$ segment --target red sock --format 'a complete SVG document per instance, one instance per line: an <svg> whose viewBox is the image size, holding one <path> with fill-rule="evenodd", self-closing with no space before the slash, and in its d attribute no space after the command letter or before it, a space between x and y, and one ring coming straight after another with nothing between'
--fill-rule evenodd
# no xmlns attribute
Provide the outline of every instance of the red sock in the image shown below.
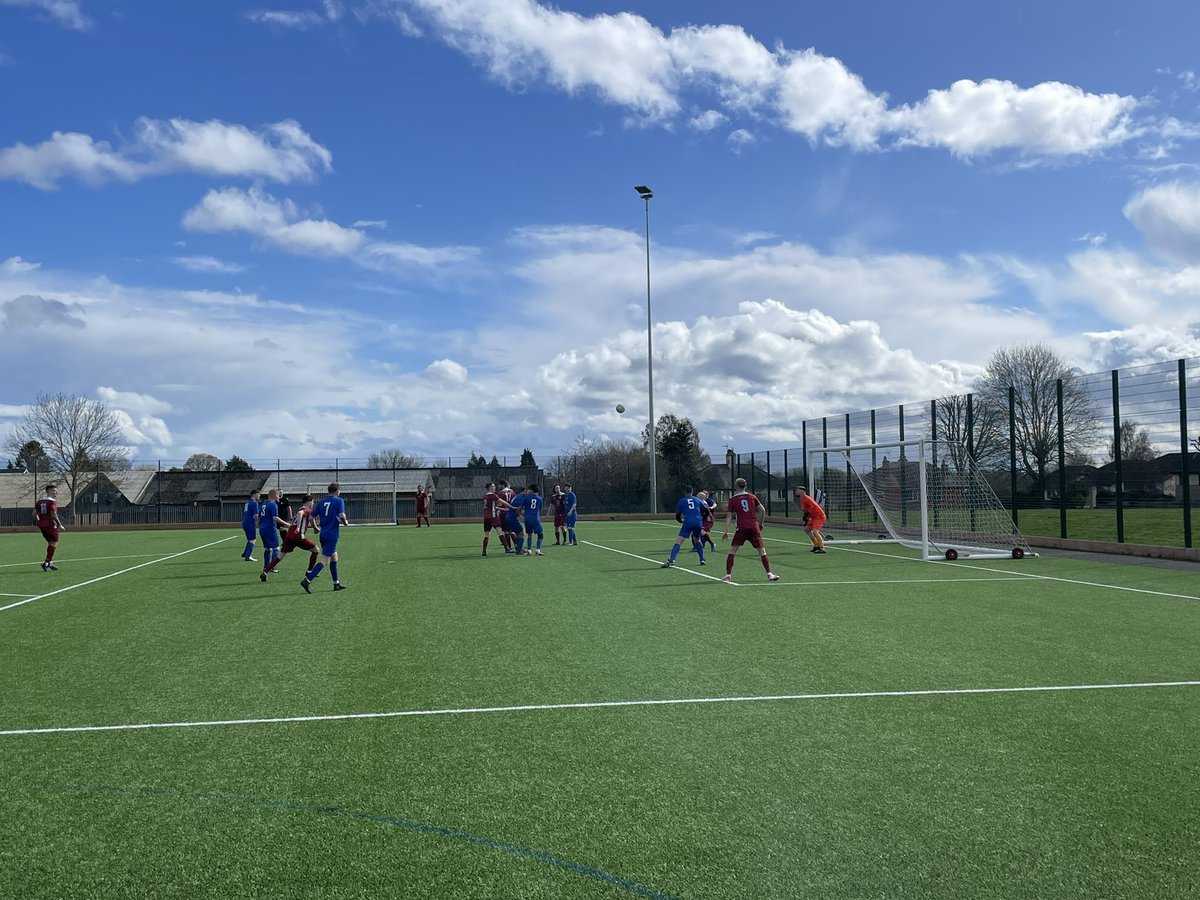
<svg viewBox="0 0 1200 900"><path fill-rule="evenodd" d="M734 564L734 560L735 558L734 554L728 554L726 562L726 567L727 575L731 575Z"/></svg>
<svg viewBox="0 0 1200 900"><path fill-rule="evenodd" d="M46 561L48 562L52 561L56 551L56 545L47 545L47 550Z"/></svg>
<svg viewBox="0 0 1200 900"><path fill-rule="evenodd" d="M311 571L314 566L316 565L319 555L317 551L312 551L310 554L310 560L308 568L308 571Z"/></svg>
<svg viewBox="0 0 1200 900"><path fill-rule="evenodd" d="M771 571L768 557L765 554L760 557L762 565L765 571L769 573Z"/></svg>
<svg viewBox="0 0 1200 900"><path fill-rule="evenodd" d="M482 546L483 552L486 552L489 542L489 537L485 536L483 539L483 544Z"/></svg>
<svg viewBox="0 0 1200 900"><path fill-rule="evenodd" d="M273 558L263 571L268 573L274 570L280 562L282 560L282 556L278 556Z"/></svg>

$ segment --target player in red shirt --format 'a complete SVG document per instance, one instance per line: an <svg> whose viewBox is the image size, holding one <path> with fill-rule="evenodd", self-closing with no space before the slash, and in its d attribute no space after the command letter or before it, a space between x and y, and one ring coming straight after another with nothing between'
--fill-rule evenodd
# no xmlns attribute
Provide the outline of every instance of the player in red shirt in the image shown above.
<svg viewBox="0 0 1200 900"><path fill-rule="evenodd" d="M483 528L484 532L482 556L486 558L490 535L490 531L494 528L498 530L502 528L502 512L511 506L496 493L496 484L490 481L486 486L487 491L483 500ZM503 534L501 536L502 545L505 544Z"/></svg>
<svg viewBox="0 0 1200 900"><path fill-rule="evenodd" d="M281 554L274 557L260 575L260 580L266 583L268 574L277 567L283 556L298 548L310 551L310 560L306 572L311 570L316 565L319 555L316 543L306 537L307 532L314 527L312 516L313 496L307 494L303 497L301 507L291 520L282 540Z"/></svg>
<svg viewBox="0 0 1200 900"><path fill-rule="evenodd" d="M561 489L561 485L555 484L550 499L554 512L554 523L555 545L566 545L568 541L565 519L566 511L566 495Z"/></svg>
<svg viewBox="0 0 1200 900"><path fill-rule="evenodd" d="M716 500L711 498L707 492L701 491L696 495L702 504L702 531L700 545L707 543L715 553L716 548L711 536L711 531L715 524L715 518Z"/></svg>
<svg viewBox="0 0 1200 900"><path fill-rule="evenodd" d="M778 581L780 577L772 572L766 550L762 540L761 528L765 518L765 508L756 496L746 491L747 483L744 478L738 478L735 482L735 492L729 502L724 532L722 536L723 541L728 539L729 527L736 515L737 527L726 562L727 573L723 581L732 582L731 576L736 553L742 544L746 542L759 551L762 565L767 574L767 581Z"/></svg>
<svg viewBox="0 0 1200 900"><path fill-rule="evenodd" d="M33 514L35 521L47 543L47 551L45 560L41 564L43 571L57 571L58 567L52 562L56 549L60 532L65 530L57 514L57 486L52 483L46 485L46 496L36 502Z"/></svg>
<svg viewBox="0 0 1200 900"><path fill-rule="evenodd" d="M827 518L825 511L815 499L807 494L806 486L798 486L794 492L794 498L801 507L805 520L805 529L813 544L812 553L826 553L824 539L820 532Z"/></svg>
<svg viewBox="0 0 1200 900"><path fill-rule="evenodd" d="M415 499L416 513L416 527L420 527L422 518L427 527L431 527L428 514L431 496L425 489L424 485L419 485L416 491Z"/></svg>

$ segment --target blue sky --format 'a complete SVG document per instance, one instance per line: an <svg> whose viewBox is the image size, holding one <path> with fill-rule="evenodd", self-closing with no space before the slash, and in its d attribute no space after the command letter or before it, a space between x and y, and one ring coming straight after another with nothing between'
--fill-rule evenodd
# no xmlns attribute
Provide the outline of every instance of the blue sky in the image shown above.
<svg viewBox="0 0 1200 900"><path fill-rule="evenodd" d="M97 0L0 0L0 436L41 391L63 390L105 400L119 414L140 459L181 459L196 451L256 458L356 457L390 446L433 457L534 451L549 458L578 437L635 437L646 415L644 208L632 186L650 184L656 412L691 416L710 452L796 445L801 419L965 391L997 347L1042 340L1085 371L1200 354L1200 7L1182 3L876 4L534 2L530 0L301 0L275 5Z"/></svg>

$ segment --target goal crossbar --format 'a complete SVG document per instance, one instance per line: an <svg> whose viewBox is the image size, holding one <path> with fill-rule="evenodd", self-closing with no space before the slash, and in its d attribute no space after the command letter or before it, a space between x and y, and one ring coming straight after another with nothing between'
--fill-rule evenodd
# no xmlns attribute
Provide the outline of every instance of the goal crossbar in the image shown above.
<svg viewBox="0 0 1200 900"><path fill-rule="evenodd" d="M398 514L398 494L396 482L394 481L339 482L340 493L347 506L347 516L353 525L397 525L399 521ZM306 484L306 492L318 499L327 493L328 482Z"/></svg>

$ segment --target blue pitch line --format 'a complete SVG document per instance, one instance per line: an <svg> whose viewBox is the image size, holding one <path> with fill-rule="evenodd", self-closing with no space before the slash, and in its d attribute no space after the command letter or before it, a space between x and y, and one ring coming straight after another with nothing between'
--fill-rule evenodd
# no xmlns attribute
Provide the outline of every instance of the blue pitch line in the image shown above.
<svg viewBox="0 0 1200 900"><path fill-rule="evenodd" d="M444 837L534 860L561 869L591 878L640 896L662 900L679 900L674 896L583 864L574 862L552 854L499 840L475 835L456 829L390 816L330 806L261 798L220 795L212 795L194 799L216 800L231 804L241 804L280 810L306 812L389 825L413 832ZM91 793L159 797L185 796L163 790L101 786L66 786L60 787L36 785L38 789L58 793Z"/></svg>

